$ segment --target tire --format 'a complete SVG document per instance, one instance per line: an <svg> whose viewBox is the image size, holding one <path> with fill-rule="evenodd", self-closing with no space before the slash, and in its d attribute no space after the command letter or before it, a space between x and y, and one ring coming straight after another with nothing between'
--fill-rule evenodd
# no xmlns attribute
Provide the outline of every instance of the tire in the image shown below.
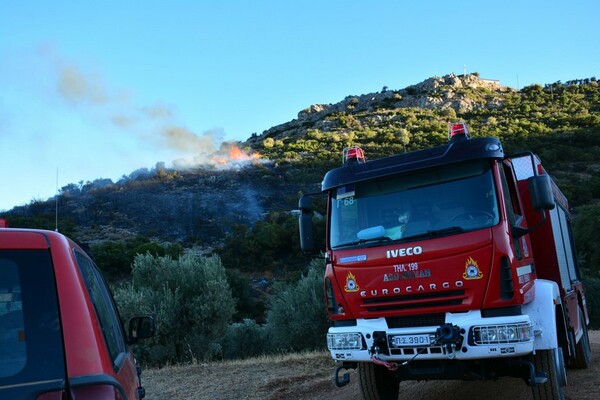
<svg viewBox="0 0 600 400"><path fill-rule="evenodd" d="M582 309L579 306L579 317L582 324L583 330L583 334L579 341L576 345L575 354L571 359L571 364L574 368L583 369L587 369L591 364L591 352L589 340L588 331L585 321Z"/></svg>
<svg viewBox="0 0 600 400"><path fill-rule="evenodd" d="M566 384L566 371L562 351L559 347L558 349L542 350L537 350L533 360L536 371L543 372L547 374L548 379L546 383L539 385L533 385L532 388L533 399L540 400L564 400L564 392L563 388Z"/></svg>
<svg viewBox="0 0 600 400"><path fill-rule="evenodd" d="M370 363L366 363L359 363L358 370L360 381L360 387L363 399L366 400L397 400L399 393L399 379L393 375L384 367Z"/></svg>

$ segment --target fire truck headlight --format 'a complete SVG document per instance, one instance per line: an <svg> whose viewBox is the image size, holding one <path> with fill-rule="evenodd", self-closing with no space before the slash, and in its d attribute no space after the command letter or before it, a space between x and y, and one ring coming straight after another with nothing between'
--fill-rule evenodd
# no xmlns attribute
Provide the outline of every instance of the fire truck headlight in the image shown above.
<svg viewBox="0 0 600 400"><path fill-rule="evenodd" d="M484 343L489 342L493 343L497 341L497 330L495 329L491 329L487 327L480 327L479 330L474 331L479 333L479 341ZM477 340L477 336L476 334L476 338Z"/></svg>
<svg viewBox="0 0 600 400"><path fill-rule="evenodd" d="M474 344L479 345L526 342L533 340L533 331L531 323L518 323L516 324L511 324L480 326L471 327L471 336Z"/></svg>
<svg viewBox="0 0 600 400"><path fill-rule="evenodd" d="M327 336L327 344L329 350L359 350L364 348L363 343L362 335L359 333L328 333Z"/></svg>
<svg viewBox="0 0 600 400"><path fill-rule="evenodd" d="M517 339L518 339L516 326L503 326L498 329L498 334L499 340L504 341L513 341Z"/></svg>

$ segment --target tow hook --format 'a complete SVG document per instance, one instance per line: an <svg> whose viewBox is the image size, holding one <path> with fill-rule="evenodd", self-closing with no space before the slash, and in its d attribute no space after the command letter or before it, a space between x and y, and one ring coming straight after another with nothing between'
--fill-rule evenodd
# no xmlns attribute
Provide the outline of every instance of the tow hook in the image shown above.
<svg viewBox="0 0 600 400"><path fill-rule="evenodd" d="M447 357L450 359L456 358L456 350L460 349L463 339L462 333L465 333L464 330L455 325L449 324L450 323L439 326L436 331L436 335L435 342L440 345L445 349Z"/></svg>
<svg viewBox="0 0 600 400"><path fill-rule="evenodd" d="M397 370L399 366L398 364L392 362L388 362L379 358L379 350L380 350L378 346L373 346L373 347L370 352L371 354L371 360L374 364L379 365L385 367L390 371L392 371L392 372Z"/></svg>
<svg viewBox="0 0 600 400"><path fill-rule="evenodd" d="M348 372L345 372L340 379L340 371L343 370L355 369L358 366L354 363L348 363L344 362L342 365L337 367L335 371L334 380L335 385L339 388L340 388L346 385L350 382L350 377Z"/></svg>
<svg viewBox="0 0 600 400"><path fill-rule="evenodd" d="M399 367L398 363L388 362L383 360L373 355L372 357L371 355L371 360L374 364L386 367L389 371L396 371Z"/></svg>

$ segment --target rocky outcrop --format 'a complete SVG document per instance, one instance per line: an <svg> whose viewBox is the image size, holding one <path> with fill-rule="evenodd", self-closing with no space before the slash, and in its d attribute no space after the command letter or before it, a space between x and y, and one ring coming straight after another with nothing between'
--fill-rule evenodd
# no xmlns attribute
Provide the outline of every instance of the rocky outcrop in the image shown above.
<svg viewBox="0 0 600 400"><path fill-rule="evenodd" d="M385 88L380 92L365 94L357 96L349 96L335 104L315 104L299 112L297 119L272 127L261 134L250 139L249 144L258 143L268 137L278 138L297 135L309 127L322 128L323 124L327 123L326 117L339 113L374 113L374 117L385 118L377 112L381 110L400 108L412 108L441 109L452 108L457 111L467 112L479 107L498 108L503 104L500 95L514 90L501 85L499 81L481 78L476 74L460 75L450 74L442 77L432 77L420 83L398 90L389 90Z"/></svg>

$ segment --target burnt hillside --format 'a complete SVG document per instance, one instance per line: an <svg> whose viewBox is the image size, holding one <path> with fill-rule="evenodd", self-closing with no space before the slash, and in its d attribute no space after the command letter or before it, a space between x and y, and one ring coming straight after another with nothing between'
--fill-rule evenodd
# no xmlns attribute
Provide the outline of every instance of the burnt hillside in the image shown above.
<svg viewBox="0 0 600 400"><path fill-rule="evenodd" d="M122 240L142 235L159 242L176 242L191 245L209 245L222 240L235 224L250 225L263 218L270 210L291 210L296 202L298 190L303 186L298 180L298 172L287 166L277 166L273 163L263 162L217 170L209 167L185 171L163 169L134 179L125 179L115 183L103 181L89 184L81 188L71 185L63 189L58 199L58 220L61 231L65 229L80 242L92 243L107 240ZM5 215L13 227L30 218L36 218L48 228L53 228L56 203L50 198L48 201L36 201L27 206L17 207Z"/></svg>

